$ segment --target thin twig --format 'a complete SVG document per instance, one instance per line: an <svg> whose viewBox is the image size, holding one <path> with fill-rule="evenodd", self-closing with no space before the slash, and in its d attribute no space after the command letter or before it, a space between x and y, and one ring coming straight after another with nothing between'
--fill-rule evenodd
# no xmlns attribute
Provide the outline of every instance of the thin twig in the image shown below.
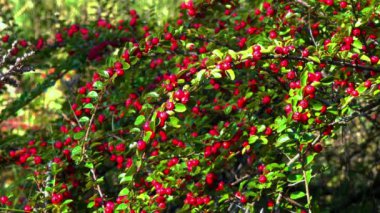
<svg viewBox="0 0 380 213"><path fill-rule="evenodd" d="M90 171L94 180L96 184L96 189L99 195L102 199L103 202L103 197L104 197L101 189L99 184L97 182L97 178L96 173L94 168L90 169Z"/></svg>
<svg viewBox="0 0 380 213"><path fill-rule="evenodd" d="M313 35L313 33L311 29L311 23L310 19L311 21L310 15L311 17L311 8L309 8L308 11L308 28L311 39L317 49L318 49L318 46Z"/></svg>
<svg viewBox="0 0 380 213"><path fill-rule="evenodd" d="M342 66L354 68L363 70L380 72L380 67L366 66L355 64L350 63L350 61L335 59L319 59L321 63L337 65L338 66ZM280 55L266 55L261 58L262 60L269 59L283 59L294 60L299 61L316 63L316 62L308 58L292 55L288 55L284 56Z"/></svg>
<svg viewBox="0 0 380 213"><path fill-rule="evenodd" d="M306 195L307 199L308 209L310 209L311 202L309 188L307 179L306 175L306 171L304 169L303 172L303 176L305 184Z"/></svg>
<svg viewBox="0 0 380 213"><path fill-rule="evenodd" d="M282 196L285 200L292 204L297 206L301 208L304 208L302 207L304 206L299 203L288 197L284 196Z"/></svg>
<svg viewBox="0 0 380 213"><path fill-rule="evenodd" d="M311 8L311 6L307 3L302 0L294 0L298 3L299 3L304 6L308 8Z"/></svg>
<svg viewBox="0 0 380 213"><path fill-rule="evenodd" d="M232 183L231 182L231 186L232 186L236 185L245 180L249 178L250 176L251 175L247 174L243 176L238 179Z"/></svg>

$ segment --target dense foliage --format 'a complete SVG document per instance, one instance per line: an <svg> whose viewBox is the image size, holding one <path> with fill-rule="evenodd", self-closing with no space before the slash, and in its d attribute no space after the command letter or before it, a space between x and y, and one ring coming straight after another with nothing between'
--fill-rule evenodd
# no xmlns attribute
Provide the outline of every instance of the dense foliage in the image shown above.
<svg viewBox="0 0 380 213"><path fill-rule="evenodd" d="M309 184L325 168L315 165L315 159L323 149L324 142L336 137L337 130L358 116L377 116L374 112L380 104L380 91L378 33L380 22L380 5L375 1L353 1L313 0L277 1L255 4L248 1L226 0L193 0L181 4L179 17L160 28L147 20L142 20L132 8L122 21L101 18L94 22L77 23L61 28L52 41L42 38L32 42L18 39L9 32L1 36L4 59L0 83L16 86L21 74L37 66L55 68L42 83L24 93L14 102L1 111L0 121L6 120L65 75L75 70L70 76L62 116L56 119L49 130L31 130L24 141L13 141L0 151L0 162L5 165L15 164L22 168L22 179L5 188L6 193L0 195L0 210L36 212L238 212L317 211L324 208L318 205L318 197L312 197Z"/></svg>

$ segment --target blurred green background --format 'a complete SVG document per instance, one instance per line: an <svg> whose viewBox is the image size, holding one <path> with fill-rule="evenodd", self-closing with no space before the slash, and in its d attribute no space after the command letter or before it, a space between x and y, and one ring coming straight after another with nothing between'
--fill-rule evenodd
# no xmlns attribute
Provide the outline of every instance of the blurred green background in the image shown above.
<svg viewBox="0 0 380 213"><path fill-rule="evenodd" d="M153 20L157 23L157 26L161 26L171 18L178 14L180 1L176 0L89 0L0 0L0 11L2 15L0 17L0 23L6 23L10 20L12 26L17 25L20 30L18 35L27 38L37 38L40 36L48 36L53 34L55 30L59 28L62 24L77 23L84 23L98 19L99 17L106 18L110 20L119 20L127 18L130 9L135 9L142 18Z"/></svg>

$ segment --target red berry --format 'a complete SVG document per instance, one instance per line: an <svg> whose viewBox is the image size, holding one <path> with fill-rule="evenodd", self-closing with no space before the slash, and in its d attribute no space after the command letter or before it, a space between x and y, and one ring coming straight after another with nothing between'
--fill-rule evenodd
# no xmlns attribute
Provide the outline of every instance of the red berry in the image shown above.
<svg viewBox="0 0 380 213"><path fill-rule="evenodd" d="M152 43L153 45L157 45L159 43L159 39L156 37L152 39Z"/></svg>
<svg viewBox="0 0 380 213"><path fill-rule="evenodd" d="M299 106L300 106L304 109L308 108L308 101L306 100L302 100L299 102Z"/></svg>
<svg viewBox="0 0 380 213"><path fill-rule="evenodd" d="M371 80L368 80L364 82L364 86L367 88L371 87L372 83Z"/></svg>
<svg viewBox="0 0 380 213"><path fill-rule="evenodd" d="M273 30L269 32L269 36L272 40L273 39L277 38L277 34L276 31Z"/></svg>
<svg viewBox="0 0 380 213"><path fill-rule="evenodd" d="M145 150L147 145L145 144L147 143L141 140L140 139L137 143L137 148L140 152L141 151Z"/></svg>
<svg viewBox="0 0 380 213"><path fill-rule="evenodd" d="M209 185L213 185L217 177L216 176L214 173L208 173L206 176L206 183Z"/></svg>
<svg viewBox="0 0 380 213"><path fill-rule="evenodd" d="M267 179L265 175L260 175L259 177L259 181L260 183L264 183L268 180Z"/></svg>
<svg viewBox="0 0 380 213"><path fill-rule="evenodd" d="M314 94L315 92L315 87L311 85L307 85L304 90L306 94L311 95L309 94Z"/></svg>
<svg viewBox="0 0 380 213"><path fill-rule="evenodd" d="M271 100L270 96L264 96L262 99L262 104L266 105L269 104L270 104Z"/></svg>
<svg viewBox="0 0 380 213"><path fill-rule="evenodd" d="M122 69L123 67L122 63L120 62L115 62L114 64L114 68L117 69Z"/></svg>
<svg viewBox="0 0 380 213"><path fill-rule="evenodd" d="M371 56L370 60L372 64L377 64L379 60L379 57L377 56Z"/></svg>
<svg viewBox="0 0 380 213"><path fill-rule="evenodd" d="M316 144L313 146L313 150L318 153L320 153L321 152L323 148L321 144Z"/></svg>
<svg viewBox="0 0 380 213"><path fill-rule="evenodd" d="M341 1L340 4L341 9L345 9L348 5L346 1Z"/></svg>
<svg viewBox="0 0 380 213"><path fill-rule="evenodd" d="M333 6L334 4L334 0L325 0L325 4L329 6Z"/></svg>
<svg viewBox="0 0 380 213"><path fill-rule="evenodd" d="M25 213L29 213L32 212L33 208L31 206L27 205L24 206L24 211Z"/></svg>
<svg viewBox="0 0 380 213"><path fill-rule="evenodd" d="M356 90L353 90L351 93L351 94L353 97L357 97L359 94L360 93Z"/></svg>

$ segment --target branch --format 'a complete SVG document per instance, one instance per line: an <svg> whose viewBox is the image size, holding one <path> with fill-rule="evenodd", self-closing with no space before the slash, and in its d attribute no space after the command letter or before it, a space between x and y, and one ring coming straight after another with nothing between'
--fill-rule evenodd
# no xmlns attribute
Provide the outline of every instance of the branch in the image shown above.
<svg viewBox="0 0 380 213"><path fill-rule="evenodd" d="M361 109L356 111L349 116L342 118L336 121L330 123L329 125L332 126L336 124L340 124L344 125L346 124L353 119L359 116L365 115L367 112L375 108L380 105L380 99L376 101L370 104L369 104Z"/></svg>
<svg viewBox="0 0 380 213"><path fill-rule="evenodd" d="M309 188L306 175L306 171L304 169L303 171L303 175L305 186L306 195L307 199L308 209L310 209L310 206L311 202Z"/></svg>
<svg viewBox="0 0 380 213"><path fill-rule="evenodd" d="M231 182L231 186L232 186L236 185L245 180L249 178L250 176L251 175L247 174L243 176L238 179L232 183Z"/></svg>
<svg viewBox="0 0 380 213"><path fill-rule="evenodd" d="M356 64L352 64L348 61L336 59L332 60L333 59L318 59L322 62L321 63L331 64L339 66L342 66L354 68L358 69L365 70L380 72L380 68L376 68L371 66L365 66ZM283 56L279 55L267 55L265 56L264 56L260 59L283 59L294 60L299 61L316 63L316 62L308 58L298 56L290 55Z"/></svg>
<svg viewBox="0 0 380 213"><path fill-rule="evenodd" d="M295 0L296 2L308 8L311 8L311 6L307 3L302 0Z"/></svg>
<svg viewBox="0 0 380 213"><path fill-rule="evenodd" d="M92 174L92 176L96 184L96 189L99 195L102 199L102 203L103 201L103 197L104 197L101 189L99 184L97 182L97 177L95 171L95 169L94 168L90 169L90 170Z"/></svg>

